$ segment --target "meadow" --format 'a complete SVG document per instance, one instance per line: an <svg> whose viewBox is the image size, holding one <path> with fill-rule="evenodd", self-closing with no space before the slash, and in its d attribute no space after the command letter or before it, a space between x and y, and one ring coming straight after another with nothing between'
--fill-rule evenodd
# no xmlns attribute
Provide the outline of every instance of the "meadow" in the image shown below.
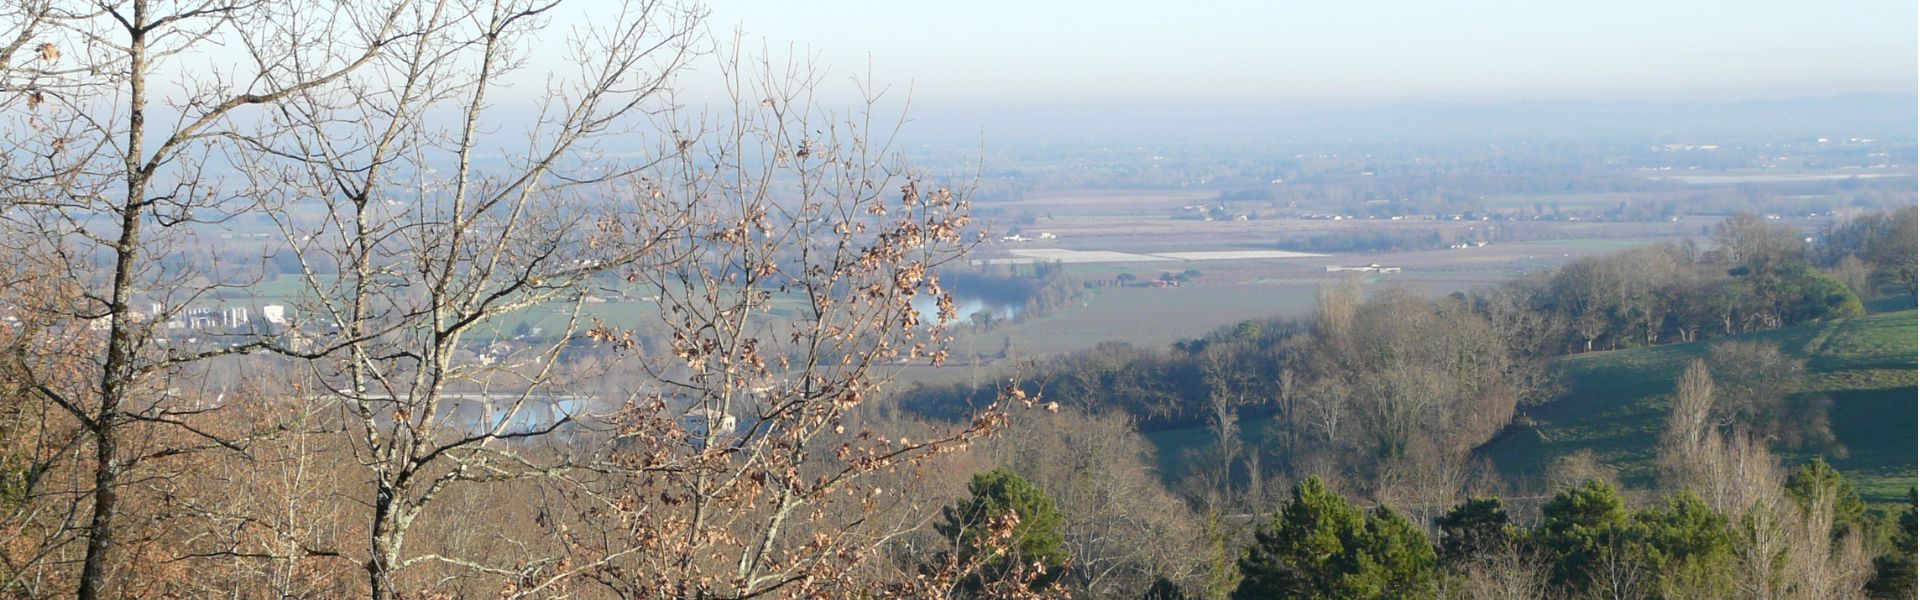
<svg viewBox="0 0 1920 600"><path fill-rule="evenodd" d="M1853 478L1864 499L1873 504L1902 504L1915 482L1916 413L1916 311L1909 309L1857 318L1751 334L1732 338L1768 342L1806 360L1808 375L1796 397L1824 394L1832 400L1829 419L1844 452L1788 453L1782 459L1795 464L1819 455ZM1704 356L1711 341L1577 355L1556 361L1564 386L1562 393L1543 405L1523 409L1521 421L1478 450L1510 484L1539 483L1554 460L1582 451L1592 452L1601 462L1618 470L1624 485L1639 489L1655 484L1655 450L1675 381L1690 360ZM1190 472L1197 452L1214 443L1213 433L1204 426L1145 432L1156 449L1157 467L1165 475ZM1242 419L1240 439L1250 447L1260 447L1269 441L1276 420L1268 415Z"/></svg>
<svg viewBox="0 0 1920 600"><path fill-rule="evenodd" d="M1808 375L1793 397L1804 400L1819 393L1831 398L1830 420L1836 438L1845 450L1819 453L1855 479L1869 503L1904 502L1906 490L1915 483L1916 412L1915 311L1910 309L1734 337L1777 345L1782 351L1805 360ZM1503 475L1515 479L1538 479L1555 459L1581 451L1591 451L1600 461L1619 469L1624 484L1639 487L1653 484L1657 441L1668 409L1668 398L1680 373L1691 360L1705 356L1712 341L1583 354L1557 361L1565 391L1548 403L1524 409L1518 424L1479 450ZM1786 457L1796 462L1811 458L1811 452Z"/></svg>

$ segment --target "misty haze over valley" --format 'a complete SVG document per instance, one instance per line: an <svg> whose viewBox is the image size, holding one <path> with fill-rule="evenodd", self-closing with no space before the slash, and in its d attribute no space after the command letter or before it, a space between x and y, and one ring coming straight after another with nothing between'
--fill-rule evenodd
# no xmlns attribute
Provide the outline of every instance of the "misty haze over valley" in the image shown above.
<svg viewBox="0 0 1920 600"><path fill-rule="evenodd" d="M1010 2L931 4L749 0L12 0L0 12L0 598L496 598L1747 599L1914 598L1920 406L1916 364L1916 212L1920 212L1920 10L1911 2L1500 3Z"/></svg>

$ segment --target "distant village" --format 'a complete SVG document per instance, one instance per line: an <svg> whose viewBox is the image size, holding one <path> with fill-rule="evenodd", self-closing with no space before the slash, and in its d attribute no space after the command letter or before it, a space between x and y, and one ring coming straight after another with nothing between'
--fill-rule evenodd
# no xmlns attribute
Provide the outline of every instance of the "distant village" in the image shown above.
<svg viewBox="0 0 1920 600"><path fill-rule="evenodd" d="M245 306L191 306L171 312L163 303L150 303L147 311L134 311L131 316L137 321L145 322L157 315L164 315L167 319L162 330L169 332L183 332L219 334L234 333L257 333L259 328L255 327L252 308ZM290 322L286 306L278 304L271 304L258 307L259 318L264 322L278 328L288 327ZM99 331L107 330L112 324L109 317L99 317L88 322L89 329Z"/></svg>
<svg viewBox="0 0 1920 600"><path fill-rule="evenodd" d="M137 322L146 322L158 315L164 315L166 319L163 327L157 329L169 337L175 334L258 334L263 328L258 326L254 319L256 308L245 306L191 306L175 311L168 311L163 303L150 303L146 311L134 310L130 316ZM279 303L256 307L260 322L279 328L290 328L291 322L288 309ZM111 317L103 316L86 321L86 329L93 331L105 331L112 327ZM20 319L8 307L0 306L0 322L12 327L19 327Z"/></svg>

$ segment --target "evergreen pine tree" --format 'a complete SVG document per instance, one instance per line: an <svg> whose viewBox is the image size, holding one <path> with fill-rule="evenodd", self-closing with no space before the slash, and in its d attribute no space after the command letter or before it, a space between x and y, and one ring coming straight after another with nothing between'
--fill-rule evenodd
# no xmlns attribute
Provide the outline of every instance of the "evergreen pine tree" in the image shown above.
<svg viewBox="0 0 1920 600"><path fill-rule="evenodd" d="M1290 501L1256 532L1256 540L1238 564L1244 578L1231 596L1237 600L1277 598L1418 598L1432 595L1437 559L1423 532L1393 510L1383 507L1364 513L1313 477L1295 485Z"/></svg>
<svg viewBox="0 0 1920 600"><path fill-rule="evenodd" d="M1513 538L1509 517L1499 498L1471 498L1436 519L1435 524L1441 536L1436 551L1443 565L1458 566L1478 556L1484 556L1509 544Z"/></svg>
<svg viewBox="0 0 1920 600"><path fill-rule="evenodd" d="M968 485L970 496L944 508L936 530L954 544L960 564L971 564L978 559L982 567L959 584L962 592L979 589L984 583L1001 579L1020 568L1038 563L1046 570L1031 582L1030 588L1038 590L1050 586L1063 575L1069 558L1064 546L1063 518L1051 496L1007 468L1002 467L974 475ZM995 548L989 543L990 528L994 520L1011 514L1018 518L1009 548Z"/></svg>
<svg viewBox="0 0 1920 600"><path fill-rule="evenodd" d="M1830 492L1832 496L1834 517L1833 526L1836 537L1850 530L1858 530L1866 525L1866 505L1855 489L1851 480L1820 458L1815 457L1799 469L1788 481L1786 487L1787 495L1805 511L1819 495Z"/></svg>
<svg viewBox="0 0 1920 600"><path fill-rule="evenodd" d="M1620 537L1627 528L1630 516L1621 499L1610 485L1589 479L1585 484L1561 491L1542 510L1542 523L1534 535L1535 542L1554 559L1552 579L1572 590L1585 590L1593 571L1619 545Z"/></svg>

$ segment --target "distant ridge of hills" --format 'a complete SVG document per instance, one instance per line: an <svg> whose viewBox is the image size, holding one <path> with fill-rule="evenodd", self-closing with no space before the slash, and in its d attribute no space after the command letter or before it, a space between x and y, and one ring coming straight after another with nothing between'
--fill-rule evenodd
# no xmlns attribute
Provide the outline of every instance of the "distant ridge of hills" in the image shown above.
<svg viewBox="0 0 1920 600"><path fill-rule="evenodd" d="M1284 140L1309 144L1331 142L1556 141L1662 140L1671 143L1722 143L1802 138L1867 136L1889 140L1914 140L1920 94L1864 93L1817 97L1720 101L1674 101L1582 100L1418 103L1322 110L1293 110L1247 104L1217 105L1201 104L979 107L916 107L906 134L917 141L986 144L1124 144L1174 142L1225 145Z"/></svg>
<svg viewBox="0 0 1920 600"><path fill-rule="evenodd" d="M1858 136L1911 139L1920 120L1915 116L1920 96L1892 94L1853 94L1821 98L1763 99L1724 102L1571 101L1542 101L1483 104L1421 104L1315 113L1282 128L1306 133L1318 130L1342 130L1350 135L1410 138L1525 138L1551 140L1621 137L1666 137L1677 143L1692 143L1801 137L1812 143L1818 136L1844 138Z"/></svg>

